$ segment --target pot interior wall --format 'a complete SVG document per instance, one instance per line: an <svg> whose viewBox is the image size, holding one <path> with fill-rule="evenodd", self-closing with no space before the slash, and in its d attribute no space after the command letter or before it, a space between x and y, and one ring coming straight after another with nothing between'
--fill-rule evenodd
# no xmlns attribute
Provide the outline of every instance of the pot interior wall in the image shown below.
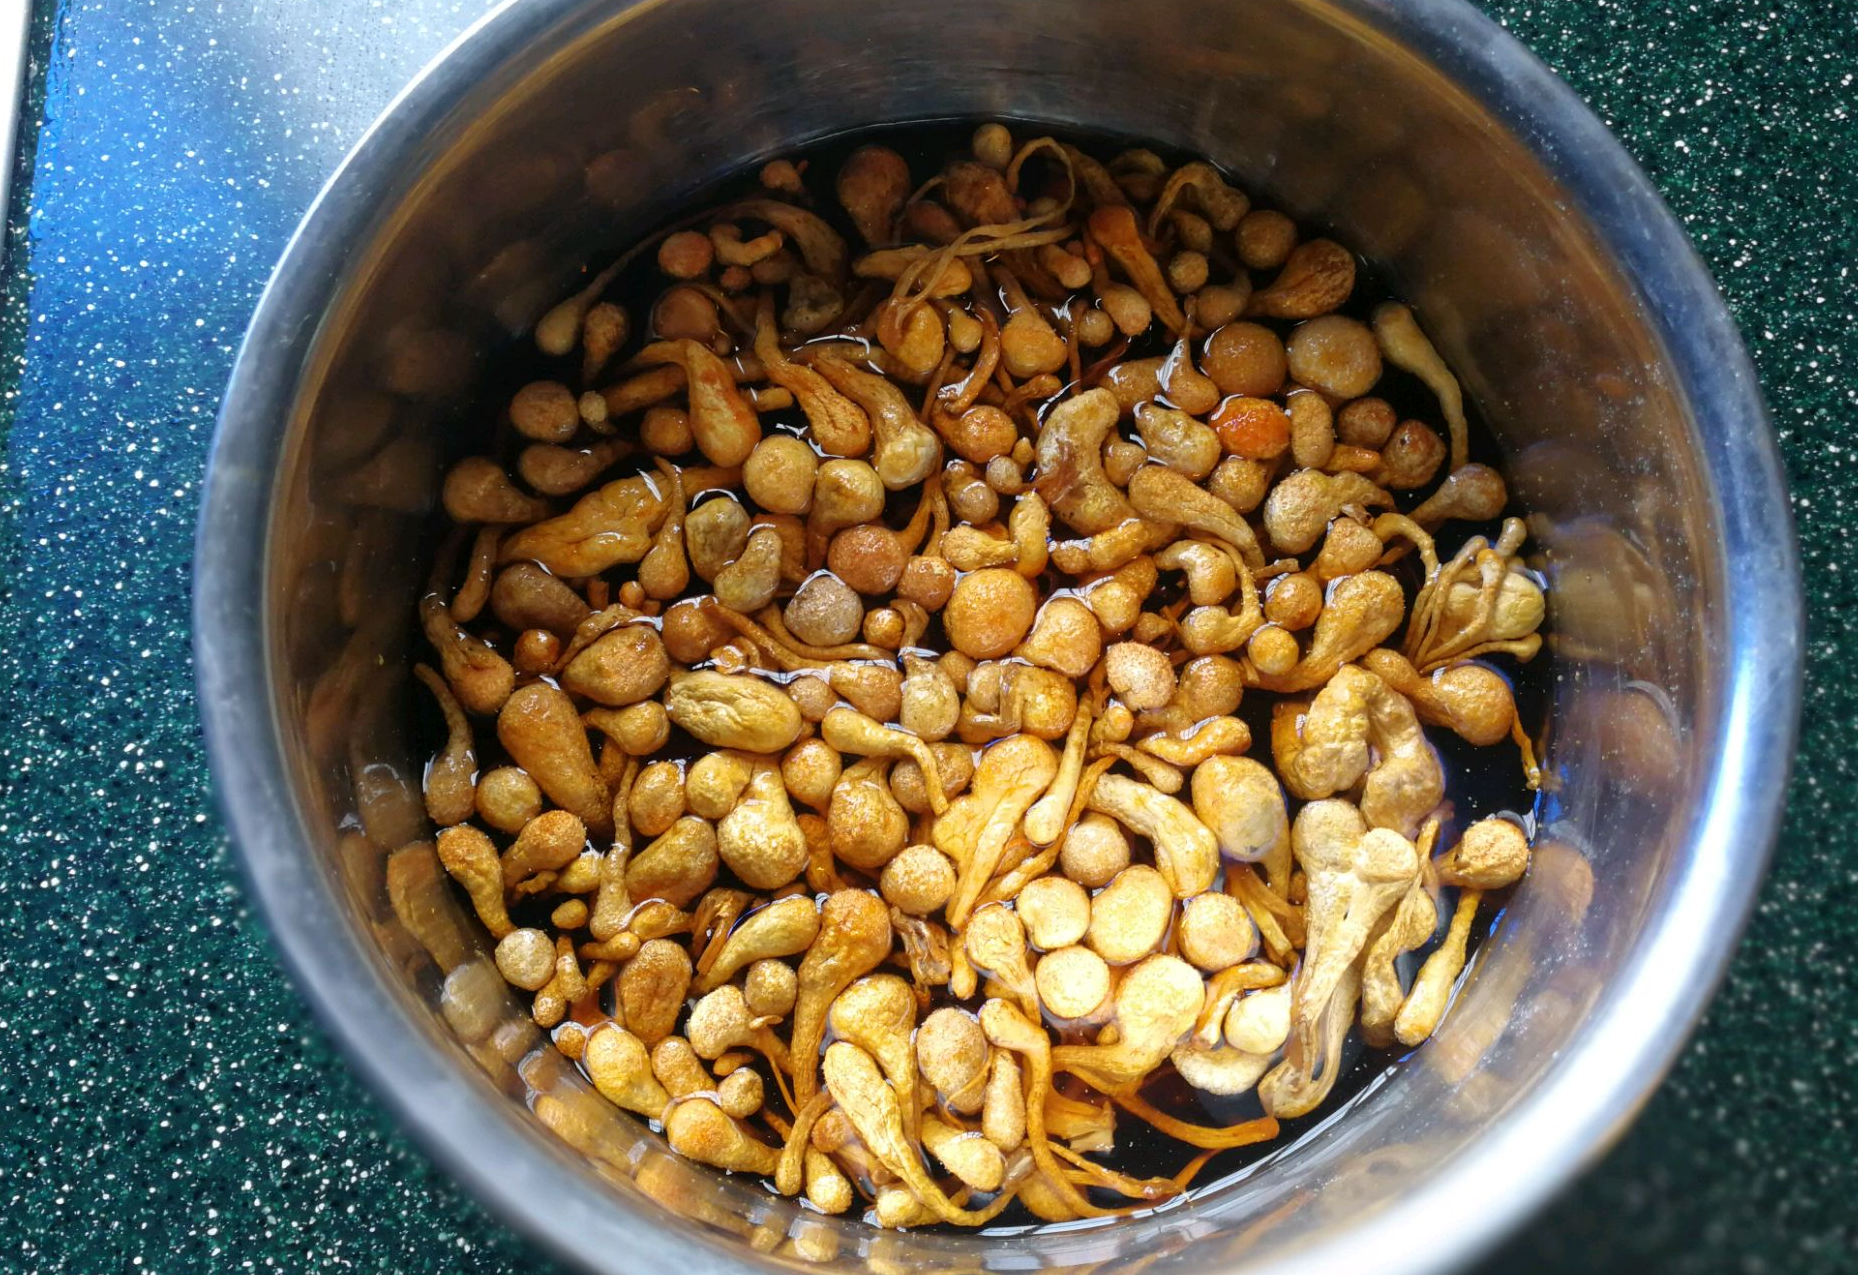
<svg viewBox="0 0 1858 1275"><path fill-rule="evenodd" d="M1264 1259L1421 1185L1540 1081L1592 1014L1696 817L1700 750L1710 749L1720 637L1712 617L1720 565L1688 422L1636 297L1517 141L1387 34L1311 0L1213 6L1170 0L1140 5L794 0L775 6L682 0L569 19L543 49L503 51L446 125L419 140L372 238L353 247L352 274L305 367L268 543L275 711L293 747L300 811L352 905L352 924L400 988L409 1018L482 1076L485 1101L530 1104L538 1136L610 1180L615 1210L668 1208L697 1219L741 1256L905 1269L1080 1269L1111 1261L1181 1271ZM814 1214L668 1156L658 1138L596 1097L538 1037L497 977L434 859L404 723L419 640L412 623L439 469L478 420L477 379L496 350L688 192L749 161L854 124L1004 115L1162 140L1210 156L1256 195L1316 220L1379 263L1409 299L1499 436L1553 587L1551 794L1534 870L1483 950L1444 1029L1314 1135L1220 1189L1148 1218L998 1238L888 1234Z"/></svg>

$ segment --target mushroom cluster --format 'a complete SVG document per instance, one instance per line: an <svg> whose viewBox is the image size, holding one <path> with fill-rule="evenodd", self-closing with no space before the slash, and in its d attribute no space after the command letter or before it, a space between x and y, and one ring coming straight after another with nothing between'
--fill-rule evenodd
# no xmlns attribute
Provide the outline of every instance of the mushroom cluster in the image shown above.
<svg viewBox="0 0 1858 1275"><path fill-rule="evenodd" d="M1101 1216L1178 1195L1213 1151L1268 1140L1331 1092L1346 1037L1416 1046L1436 1028L1462 970L1480 898L1519 880L1531 856L1524 827L1495 817L1455 827L1431 726L1483 747L1514 739L1531 788L1538 778L1508 680L1487 661L1533 657L1546 607L1500 474L1471 460L1459 386L1406 308L1390 301L1354 318L1355 257L1251 202L1212 166L1130 149L1105 162L1048 135L1021 142L991 122L927 180L886 145L857 148L817 195L803 163L768 163L755 193L681 221L548 313L534 337L558 377L518 388L486 452L456 462L442 486L452 530L419 609L433 661L418 668L448 736L425 776L440 858L495 941L496 966L605 1099L656 1123L674 1151L841 1213L862 1199L879 1225L983 1224L1015 1200L1045 1221ZM1132 1178L1113 1163L1119 1110L1202 1152L1172 1179ZM1191 1123L1144 1095L1165 1074L1212 1096L1255 1094L1260 1115L1235 1125ZM1444 434L1377 395L1391 366L1435 398ZM657 278L643 315L603 298L628 261ZM1493 524L1447 555L1436 539L1452 521Z"/></svg>

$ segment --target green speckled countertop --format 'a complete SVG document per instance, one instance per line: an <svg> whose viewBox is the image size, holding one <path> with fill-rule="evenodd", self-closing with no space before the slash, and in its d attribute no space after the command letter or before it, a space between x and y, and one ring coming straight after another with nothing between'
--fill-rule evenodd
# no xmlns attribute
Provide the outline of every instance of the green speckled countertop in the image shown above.
<svg viewBox="0 0 1858 1275"><path fill-rule="evenodd" d="M343 150L417 66L483 9L483 0L254 0L228 6L175 0L70 0L35 7L25 132L9 218L0 337L0 1215L0 1271L221 1270L491 1272L546 1264L425 1164L323 1041L242 904L209 796L188 657L188 558L211 419L239 335L286 234ZM1487 1264L1494 1271L1814 1272L1856 1269L1858 1014L1850 997L1858 922L1858 801L1854 801L1858 547L1845 520L1858 461L1858 330L1853 273L1858 237L1858 4L1725 0L1486 0L1484 7L1573 83L1649 170L1711 264L1758 363L1794 483L1811 615L1803 744L1779 855L1726 987L1675 1073L1617 1150Z"/></svg>

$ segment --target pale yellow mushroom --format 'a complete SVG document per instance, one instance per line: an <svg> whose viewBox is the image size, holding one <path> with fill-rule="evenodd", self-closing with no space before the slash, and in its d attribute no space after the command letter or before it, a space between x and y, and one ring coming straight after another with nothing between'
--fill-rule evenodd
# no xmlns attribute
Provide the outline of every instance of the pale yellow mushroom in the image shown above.
<svg viewBox="0 0 1858 1275"><path fill-rule="evenodd" d="M738 971L775 958L791 956L807 951L820 931L819 905L808 895L794 895L775 901L748 914L730 932L716 958L694 986L699 993L705 993L729 981Z"/></svg>
<svg viewBox="0 0 1858 1275"><path fill-rule="evenodd" d="M1067 946L1048 951L1040 957L1035 973L1035 984L1041 1005L1050 1016L1063 1020L1085 1019L1095 1014L1109 996L1112 984L1112 973L1106 961L1094 951L1082 946Z"/></svg>
<svg viewBox="0 0 1858 1275"><path fill-rule="evenodd" d="M1011 1053L996 1048L990 1058L981 1114L981 1126L984 1136L1002 1152L1015 1150L1023 1144L1027 1130L1027 1111L1021 1067Z"/></svg>
<svg viewBox="0 0 1858 1275"><path fill-rule="evenodd" d="M737 1120L746 1120L761 1110L765 1102L766 1090L760 1075L750 1067L742 1066L728 1072L716 1086L717 1102L726 1113Z"/></svg>
<svg viewBox="0 0 1858 1275"><path fill-rule="evenodd" d="M1097 619L1104 634L1120 634L1131 630L1141 613L1142 604L1155 587L1158 580L1158 573L1152 556L1143 555L1124 565L1108 576L1093 582L1080 591L1085 604Z"/></svg>
<svg viewBox="0 0 1858 1275"><path fill-rule="evenodd" d="M891 763L885 758L868 758L844 770L832 791L827 812L827 837L833 855L850 866L869 872L879 871L908 843L909 819L885 777Z"/></svg>
<svg viewBox="0 0 1858 1275"><path fill-rule="evenodd" d="M541 930L530 928L512 929L498 940L494 955L495 963L499 972L511 985L527 991L538 991L553 977L555 965L555 947L553 941Z"/></svg>
<svg viewBox="0 0 1858 1275"><path fill-rule="evenodd" d="M706 1060L718 1059L731 1050L751 1048L763 1053L775 1065L784 1069L790 1064L790 1054L769 1029L769 1020L752 1014L741 989L732 984L725 984L703 995L691 1008L685 1023L685 1035L698 1056Z"/></svg>
<svg viewBox="0 0 1858 1275"><path fill-rule="evenodd" d="M441 501L448 515L456 523L527 524L546 517L552 509L547 501L523 493L499 465L485 457L473 456L458 461L447 473L442 486Z"/></svg>
<svg viewBox="0 0 1858 1275"><path fill-rule="evenodd" d="M870 757L911 758L922 769L932 810L939 815L947 810L948 802L941 785L940 774L933 755L924 740L909 733L887 727L851 709L835 708L827 713L821 724L821 733L826 743L840 752Z"/></svg>
<svg viewBox="0 0 1858 1275"><path fill-rule="evenodd" d="M685 370L689 402L690 430L696 444L707 459L717 466L741 466L761 439L761 428L756 412L736 386L735 377L721 359L698 341L686 339L669 343L667 354Z"/></svg>
<svg viewBox="0 0 1858 1275"><path fill-rule="evenodd" d="M1432 1034L1443 1016L1458 977L1465 965L1468 936L1483 893L1479 890L1467 889L1460 895L1446 938L1423 964L1407 997L1393 1023L1393 1034L1402 1045L1417 1046Z"/></svg>
<svg viewBox="0 0 1858 1275"><path fill-rule="evenodd" d="M1083 815L1065 835L1061 846L1059 862L1065 876L1082 886L1093 889L1107 885L1117 873L1129 865L1131 854L1127 838L1118 824L1107 816L1092 812Z"/></svg>
<svg viewBox="0 0 1858 1275"><path fill-rule="evenodd" d="M979 1132L961 1129L930 1113L922 1118L920 1129L923 1145L945 1168L968 1187L981 1192L992 1192L999 1189L1005 1179L1006 1163L1002 1151Z"/></svg>
<svg viewBox="0 0 1858 1275"><path fill-rule="evenodd" d="M1154 559L1156 566L1164 570L1179 570L1187 575L1189 600L1196 606L1219 606L1229 599L1239 584L1237 572L1230 556L1217 547L1204 541L1178 540L1158 552Z"/></svg>
<svg viewBox="0 0 1858 1275"><path fill-rule="evenodd" d="M1205 989L1199 974L1178 957L1162 954L1149 957L1125 974L1114 994L1114 1021L1121 1035L1114 1044L1061 1045L1051 1051L1053 1069L1073 1072L1094 1085L1112 1088L1137 1083L1148 1075L1191 1031L1203 1005Z"/></svg>
<svg viewBox="0 0 1858 1275"><path fill-rule="evenodd" d="M1027 1014L1036 1014L1038 1001L1033 974L1027 959L1028 949L1025 929L1016 912L999 903L979 908L968 920L963 933L965 953L975 969L985 974Z"/></svg>
<svg viewBox="0 0 1858 1275"><path fill-rule="evenodd" d="M1453 469L1429 497L1411 511L1410 518L1421 529L1434 529L1451 519L1477 522L1493 520L1500 516L1508 502L1509 494L1504 479L1496 470L1478 463L1468 463Z"/></svg>
<svg viewBox="0 0 1858 1275"><path fill-rule="evenodd" d="M475 799L476 812L491 828L510 834L516 833L533 818L542 812L542 795L534 780L518 767L502 766L483 774L478 781Z"/></svg>
<svg viewBox="0 0 1858 1275"><path fill-rule="evenodd" d="M733 610L744 613L758 610L772 601L781 585L784 544L781 532L771 525L763 524L752 529L743 550L713 576L713 589L717 600Z"/></svg>
<svg viewBox="0 0 1858 1275"><path fill-rule="evenodd" d="M955 869L946 856L932 846L919 843L904 848L884 866L880 880L880 893L891 906L911 917L925 916L940 909L952 894L956 883Z"/></svg>
<svg viewBox="0 0 1858 1275"><path fill-rule="evenodd" d="M1123 869L1090 900L1090 916L1084 942L1107 962L1124 966L1153 953L1160 947L1173 916L1174 895L1164 876L1146 864L1133 864Z"/></svg>
<svg viewBox="0 0 1858 1275"><path fill-rule="evenodd" d="M1493 817L1478 821L1466 829L1459 842L1437 862L1439 879L1446 884L1484 891L1506 888L1520 879L1528 867L1530 852L1528 836L1521 827L1507 820Z"/></svg>
<svg viewBox="0 0 1858 1275"><path fill-rule="evenodd" d="M1204 892L1212 883L1219 867L1219 845L1212 832L1196 817L1190 807L1146 784L1113 774L1102 775L1093 788L1088 804L1090 809L1110 816L1132 831L1150 839L1154 846L1156 865L1178 899Z"/></svg>
<svg viewBox="0 0 1858 1275"><path fill-rule="evenodd" d="M1289 825L1283 793L1275 776L1259 762L1245 757L1210 757L1195 770L1192 782L1193 807L1198 818L1214 834L1223 856L1244 863L1289 859Z"/></svg>
<svg viewBox="0 0 1858 1275"><path fill-rule="evenodd" d="M764 957L749 965L743 984L745 1002L755 1017L780 1019L792 1011L797 996L797 976L793 968L780 959Z"/></svg>
<svg viewBox="0 0 1858 1275"><path fill-rule="evenodd" d="M929 743L940 742L954 731L960 712L960 697L953 682L938 664L913 653L906 652L902 657L906 673L900 687L901 703L898 721L904 730Z"/></svg>
<svg viewBox="0 0 1858 1275"><path fill-rule="evenodd" d="M652 1119L660 1119L672 1098L654 1075L647 1048L634 1034L609 1022L594 1028L586 1042L582 1062L595 1089L614 1105Z"/></svg>
<svg viewBox="0 0 1858 1275"><path fill-rule="evenodd" d="M1245 645L1266 623L1255 578L1242 562L1235 560L1240 590L1240 606L1236 612L1223 606L1197 605L1180 622L1179 633L1182 644L1191 652L1200 656L1234 651Z"/></svg>
<svg viewBox="0 0 1858 1275"><path fill-rule="evenodd" d="M1241 902L1228 894L1210 891L1187 900L1183 903L1177 938L1180 953L1199 969L1211 973L1230 967L1250 958L1257 950L1259 938L1256 928Z"/></svg>
<svg viewBox="0 0 1858 1275"><path fill-rule="evenodd" d="M676 1102L664 1116L666 1142L673 1150L698 1162L731 1172L771 1175L779 1165L779 1151L758 1140L710 1098L692 1097Z"/></svg>
<svg viewBox="0 0 1858 1275"><path fill-rule="evenodd" d="M1273 715L1273 750L1283 782L1291 793L1304 801L1327 797L1363 783L1359 807L1371 826L1393 828L1409 838L1417 833L1421 821L1444 797L1444 777L1437 756L1426 739L1412 704L1378 677L1355 664L1342 667L1309 705L1281 700Z"/></svg>
<svg viewBox="0 0 1858 1275"><path fill-rule="evenodd" d="M1026 813L1022 826L1028 839L1036 846L1049 846L1064 834L1083 769L1092 718L1088 705L1082 705L1078 710L1068 733L1057 771L1048 790Z"/></svg>
<svg viewBox="0 0 1858 1275"><path fill-rule="evenodd" d="M1111 645L1104 654L1103 663L1109 687L1132 710L1151 710L1161 708L1173 698L1176 690L1176 678L1173 666L1165 651L1138 641L1127 641Z"/></svg>
<svg viewBox="0 0 1858 1275"><path fill-rule="evenodd" d="M878 966L891 951L893 933L887 908L877 896L863 890L843 889L830 894L822 906L820 932L801 963L790 1045L793 1062L792 1076L795 1101L806 1102L817 1091L819 1049L831 1003L849 985Z"/></svg>
<svg viewBox="0 0 1858 1275"><path fill-rule="evenodd" d="M1271 285L1253 293L1247 304L1246 314L1294 320L1309 319L1335 310L1348 299L1355 281L1355 258L1347 249L1329 239L1317 238L1295 245Z"/></svg>
<svg viewBox="0 0 1858 1275"><path fill-rule="evenodd" d="M1236 999L1225 1015L1222 1028L1224 1039L1235 1048L1255 1054L1272 1054L1283 1047L1290 1033L1294 983L1285 981L1275 986L1252 991Z"/></svg>
<svg viewBox="0 0 1858 1275"><path fill-rule="evenodd" d="M1359 809L1345 801L1326 799L1310 802L1299 813L1292 827L1293 850L1307 882L1308 898L1305 908L1307 939L1295 986L1292 1029L1287 1060L1295 1073L1307 1078L1333 1077L1335 1066L1326 1056L1331 1029L1328 1021L1333 1005L1345 996L1351 1001L1358 988L1357 960L1378 920L1401 900L1421 867L1415 845L1390 828L1369 828Z"/></svg>
<svg viewBox="0 0 1858 1275"><path fill-rule="evenodd" d="M832 789L843 772L842 761L837 752L816 737L800 740L782 756L780 768L781 776L789 794L798 801L817 810L823 810L829 801Z"/></svg>
<svg viewBox="0 0 1858 1275"><path fill-rule="evenodd" d="M698 758L690 766L684 782L686 802L692 814L713 821L720 820L736 807L757 768L765 763L755 754L731 750L708 753Z"/></svg>
<svg viewBox="0 0 1858 1275"><path fill-rule="evenodd" d="M716 581L720 572L744 552L750 532L751 518L743 505L732 496L720 495L704 500L684 517L684 547L691 569L705 582Z"/></svg>
<svg viewBox="0 0 1858 1275"><path fill-rule="evenodd" d="M984 1033L974 1016L958 1008L946 1005L930 1013L917 1031L914 1042L919 1069L923 1078L954 1112L972 1114L980 1110L987 1073L988 1047Z"/></svg>
<svg viewBox="0 0 1858 1275"><path fill-rule="evenodd" d="M988 748L982 755L968 792L954 801L934 825L933 843L956 863L960 884L944 912L949 924L958 928L965 923L986 884L992 879L1004 849L1030 807L1049 786L1057 771L1057 757L1046 743L1029 735L1015 735Z"/></svg>
<svg viewBox="0 0 1858 1275"><path fill-rule="evenodd" d="M737 748L756 753L777 753L795 742L801 729L801 716L793 701L776 686L749 675L702 671L675 675L665 695L665 706L672 721L705 743L721 748Z"/></svg>
<svg viewBox="0 0 1858 1275"><path fill-rule="evenodd" d="M623 842L601 855L584 855L562 872L556 883L558 889L566 890L577 869L587 872L591 879L585 892L593 892L595 897L588 921L589 931L597 941L611 940L625 928L634 907L626 878L631 853Z"/></svg>
<svg viewBox="0 0 1858 1275"><path fill-rule="evenodd" d="M1155 461L1193 480L1204 480L1221 460L1221 446L1217 435L1211 428L1184 412L1154 403L1138 405L1135 414L1136 426L1148 453Z"/></svg>
<svg viewBox="0 0 1858 1275"><path fill-rule="evenodd" d="M1113 1103L1093 1101L1070 1097L1055 1090L1048 1090L1043 1105L1045 1131L1051 1138L1065 1142L1074 1152L1081 1154L1108 1154L1115 1149L1116 1108Z"/></svg>
<svg viewBox="0 0 1858 1275"><path fill-rule="evenodd" d="M1376 308L1372 317L1373 332L1382 355L1388 362L1416 375L1439 400L1441 412L1446 419L1451 439L1450 469L1455 471L1464 466L1468 458L1468 429L1459 382L1422 331L1409 308L1396 302L1384 302Z"/></svg>
<svg viewBox="0 0 1858 1275"><path fill-rule="evenodd" d="M806 838L795 817L779 767L764 764L756 768L736 806L717 824L717 849L723 863L747 886L756 890L774 890L794 880L803 871L807 856Z"/></svg>
<svg viewBox="0 0 1858 1275"><path fill-rule="evenodd" d="M1230 1097L1249 1092L1273 1065L1273 1055L1251 1053L1228 1046L1207 1047L1197 1042L1190 1042L1174 1048L1169 1057L1179 1075L1189 1086L1207 1093Z"/></svg>
<svg viewBox="0 0 1858 1275"><path fill-rule="evenodd" d="M1083 938L1090 920L1090 897L1080 884L1065 876L1040 876L1029 882L1020 890L1015 901L1015 908L1033 944L1040 949L1047 951L1077 943Z"/></svg>
<svg viewBox="0 0 1858 1275"><path fill-rule="evenodd" d="M852 269L854 276L865 279L880 279L894 282L902 276L908 268L929 255L932 250L921 243L882 248L865 254L853 262ZM939 298L957 297L968 292L973 284L973 275L959 257L952 257L932 279L925 281L926 297Z"/></svg>
<svg viewBox="0 0 1858 1275"><path fill-rule="evenodd" d="M804 1156L805 1195L809 1203L827 1214L839 1214L848 1210L856 1197L851 1183L830 1157L818 1151L809 1149Z"/></svg>
<svg viewBox="0 0 1858 1275"><path fill-rule="evenodd" d="M855 1044L877 1062L889 1081L912 1134L915 1130L917 1075L912 1035L916 1025L917 1002L908 982L892 974L871 974L858 979L833 999L826 1021L834 1038Z"/></svg>

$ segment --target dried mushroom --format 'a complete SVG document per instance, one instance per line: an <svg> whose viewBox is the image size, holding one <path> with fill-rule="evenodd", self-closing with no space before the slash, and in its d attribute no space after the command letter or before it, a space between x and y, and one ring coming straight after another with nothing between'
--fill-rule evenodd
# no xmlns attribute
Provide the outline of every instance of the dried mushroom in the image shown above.
<svg viewBox="0 0 1858 1275"><path fill-rule="evenodd" d="M536 326L535 351L442 482L450 534L417 607L435 733L421 794L437 838L390 861L402 884L424 863L454 881L494 944L493 966L604 1100L657 1124L678 1156L767 1183L829 1214L860 1207L881 1227L1103 1217L1178 1196L1213 1155L1270 1139L1329 1095L1351 1030L1371 1049L1418 1044L1435 1032L1468 965L1483 898L1533 877L1528 795L1509 811L1455 789L1465 752L1515 742L1529 789L1544 781L1524 724L1541 695L1511 674L1541 650L1548 599L1501 473L1474 461L1463 390L1410 309L1359 294L1354 254L1248 198L1211 165L1136 148L1102 160L1067 142L986 123L936 167L883 143L769 162L745 197L695 210L556 305ZM1119 1112L1184 1148L1174 1177L1135 1177L1117 1162ZM1180 1088L1265 1113L1221 1127L1178 1115ZM833 1252L795 1232L795 1255Z"/></svg>

